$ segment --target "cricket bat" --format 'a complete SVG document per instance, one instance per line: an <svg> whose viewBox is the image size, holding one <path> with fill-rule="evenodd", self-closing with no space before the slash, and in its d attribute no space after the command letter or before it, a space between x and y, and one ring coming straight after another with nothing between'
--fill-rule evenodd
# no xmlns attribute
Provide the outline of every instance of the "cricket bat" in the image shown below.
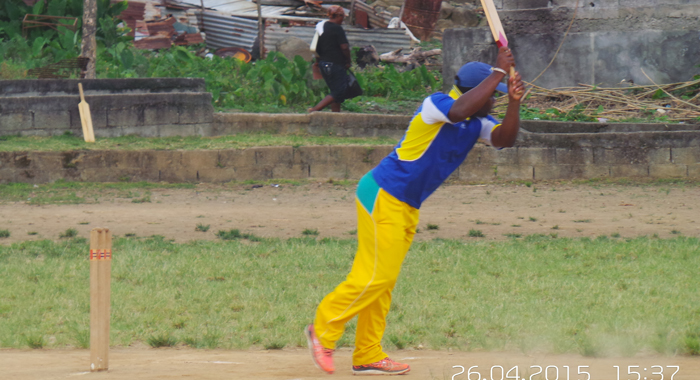
<svg viewBox="0 0 700 380"><path fill-rule="evenodd" d="M498 47L508 46L508 42L495 6L492 0L481 0L482 6L494 39L496 42ZM510 67L510 77L514 76L514 67Z"/></svg>
<svg viewBox="0 0 700 380"><path fill-rule="evenodd" d="M83 90L82 83L79 83L79 90L81 101L78 106L82 127L83 134L85 142L95 142L94 132L92 122L91 114L89 104L85 101L84 96Z"/></svg>

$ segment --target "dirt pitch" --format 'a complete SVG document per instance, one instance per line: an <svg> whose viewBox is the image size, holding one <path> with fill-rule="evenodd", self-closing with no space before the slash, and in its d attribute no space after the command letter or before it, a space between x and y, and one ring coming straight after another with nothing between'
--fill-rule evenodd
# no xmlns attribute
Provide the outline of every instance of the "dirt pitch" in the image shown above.
<svg viewBox="0 0 700 380"><path fill-rule="evenodd" d="M351 362L351 349L341 349L336 356L336 373L330 376L320 371L313 365L307 350L303 349L264 351L236 351L180 349L117 348L110 351L110 369L104 372L89 373L89 350L36 350L32 351L0 350L0 366L4 379L22 380L79 379L121 380L176 379L254 379L258 380L327 379L352 379ZM528 379L539 370L534 366L541 366L543 373L531 379L543 379L545 369L549 380L564 380L587 379L585 374L578 375L578 370L589 372L592 380L618 380L615 365L621 368L621 379L636 379L636 375L627 375L628 366L641 366L633 369L645 374L641 378L660 380L660 375L650 374L659 371L659 366L663 367L665 380L697 380L700 372L700 357L660 357L642 356L630 358L587 358L570 355L553 355L509 353L470 353L441 351L406 350L389 353L396 359L411 364L412 371L401 379L431 379L450 380L462 370L456 366L465 367L465 373L454 377L455 380L467 380L466 370L475 365L484 380L501 379L500 366L507 371L518 365L519 379ZM677 368L667 366L679 366L678 372L672 377ZM570 368L567 378L565 365ZM472 380L478 375L472 374Z"/></svg>
<svg viewBox="0 0 700 380"><path fill-rule="evenodd" d="M76 228L79 236L88 237L91 229L98 226L109 227L116 236L134 235L140 237L159 235L182 242L198 239L216 239L216 231L234 229L264 237L301 237L304 230L318 230L319 238L330 237L352 238L357 225L354 196L355 186L321 182L299 185L237 185L232 187L203 184L188 190L152 190L149 202L136 203L147 193L134 190L130 199L112 195L79 194L94 204L30 206L23 202L0 204L0 229L7 229L12 233L9 238L0 240L0 244L39 239L56 239L68 228ZM429 240L435 238L476 239L506 239L510 236L537 234L555 234L559 237L589 237L606 236L634 237L646 235L667 238L679 235L700 237L700 188L694 184L638 184L634 185L547 183L535 183L528 187L523 184L447 185L440 188L422 206L417 240ZM484 237L478 238L468 236L471 229L481 231ZM196 231L197 224L211 226L207 232Z"/></svg>
<svg viewBox="0 0 700 380"><path fill-rule="evenodd" d="M89 230L97 226L110 227L117 236L129 234L139 236L162 235L179 243L195 239L214 239L217 231L235 228L264 237L300 237L305 229L318 230L320 237L351 237L355 226L354 187L320 182L300 185L228 186L200 185L190 190L152 190L149 203L134 203L132 198L121 198L111 195L77 194L99 200L89 204L30 206L23 202L0 205L0 229L10 229L11 237L0 240L2 244L33 239L55 239L68 228L77 228L79 236L88 237ZM508 239L506 235L555 234L560 237L637 236L657 234L661 239L676 236L700 236L700 188L694 185L646 184L627 185L552 183L535 183L529 187L523 184L453 185L443 186L423 206L417 239L452 238L469 240L486 239ZM177 378L208 379L309 379L329 378L313 366L306 350L242 351L175 349L154 349L140 346L112 348L109 372L89 373L89 353L85 350L70 349L42 350L0 350L0 379L38 380L82 377L100 379L154 379ZM640 379L659 380L657 365L664 366L664 379L670 379L675 369L667 366L681 366L673 380L700 380L700 357L682 357L583 358L579 356L511 353L472 353L411 350L391 353L394 358L411 364L413 369L408 376L421 379L449 379L461 370L452 367L478 365L484 379L490 379L489 370L494 369L493 378L500 379L498 364L507 370L518 364L521 378L527 378L537 370L529 366L557 366L559 376L555 377L555 367L549 367L548 379L570 380L587 378L576 373L579 365L590 365L591 380L618 380L614 366L620 366L623 379L637 379L636 375L627 375L627 365L639 365ZM341 349L337 356L338 370L333 379L350 378L351 350ZM210 225L208 232L195 231L197 224ZM471 229L481 231L484 237L468 237ZM569 366L571 373L567 378L565 366ZM464 373L454 379L467 379Z"/></svg>

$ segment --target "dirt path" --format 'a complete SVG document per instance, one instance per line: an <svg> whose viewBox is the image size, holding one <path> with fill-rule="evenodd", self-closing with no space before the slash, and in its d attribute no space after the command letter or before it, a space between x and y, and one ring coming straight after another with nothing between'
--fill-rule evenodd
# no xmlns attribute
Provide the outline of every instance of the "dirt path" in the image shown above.
<svg viewBox="0 0 700 380"><path fill-rule="evenodd" d="M318 230L320 237L352 237L351 232L356 229L354 186L340 186L327 183L314 183L296 186L286 185L254 188L250 185L231 188L221 186L201 185L195 190L152 190L149 203L132 203L133 198L98 197L99 203L90 204L33 206L22 203L0 204L0 229L8 229L12 236L0 240L0 244L46 238L55 239L68 228L76 228L80 236L87 237L90 229L99 226L110 227L116 235L135 234L139 236L163 235L180 243L194 239L216 239L216 231L236 228L259 236L285 238L302 236L304 229ZM628 237L656 234L663 238L679 235L700 237L700 188L690 185L641 185L637 186L539 183L528 187L524 185L444 185L423 205L417 241L435 238L506 239L506 235L555 234L560 237L594 237L602 235ZM484 238L468 237L471 229L482 231ZM208 232L195 231L197 224L210 225ZM428 224L438 228L429 230Z"/></svg>
<svg viewBox="0 0 700 380"><path fill-rule="evenodd" d="M79 378L112 380L183 379L254 379L258 380L307 379L353 379L351 368L351 350L340 350L336 356L336 373L331 377L315 368L306 350L298 349L275 351L242 351L171 349L123 348L110 351L110 371L89 373L89 350L36 350L32 351L0 350L0 366L4 379L25 380ZM641 378L659 380L661 376L651 374L663 368L664 380L697 380L700 372L700 357L664 357L640 356L629 358L590 358L571 355L551 355L508 353L471 353L415 350L389 353L393 358L411 364L411 373L401 379L449 379L463 370L452 366L463 366L466 373L455 376L456 380L467 380L466 371L472 366L476 366L483 379L502 379L499 365L507 371L518 365L518 379L529 379L540 370L532 366L540 366L543 373L531 379L544 379L545 369L549 380L567 380L586 379L586 374L578 374L578 370L590 373L590 380L637 379L636 375L627 375L628 366L640 366L631 370L640 372ZM618 379L615 366L619 366L621 375ZM508 374L514 379L515 369ZM472 380L478 376L472 373Z"/></svg>

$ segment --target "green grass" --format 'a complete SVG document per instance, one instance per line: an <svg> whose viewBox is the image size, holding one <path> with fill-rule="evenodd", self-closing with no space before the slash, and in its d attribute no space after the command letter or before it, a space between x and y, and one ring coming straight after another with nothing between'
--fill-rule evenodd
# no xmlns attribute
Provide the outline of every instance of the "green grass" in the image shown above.
<svg viewBox="0 0 700 380"><path fill-rule="evenodd" d="M319 235L319 231L316 229L307 229L309 228L302 230L302 235L307 236L317 236Z"/></svg>
<svg viewBox="0 0 700 380"><path fill-rule="evenodd" d="M423 347L431 349L544 351L551 353L574 353L596 356L610 354L632 355L642 352L698 354L700 330L700 295L695 287L700 259L698 238L576 239L533 235L501 242L437 240L414 243L406 258L395 289L384 344L387 349ZM201 241L177 244L157 236L149 238L115 238L112 266L112 346L127 346L138 341L153 346L184 344L194 347L232 349L302 347L306 345L302 331L321 299L347 277L357 245L354 240L302 238L249 240ZM0 343L0 347L85 347L89 321L89 265L85 258L89 243L84 239L75 238L58 241L29 241L0 247ZM352 346L355 322L351 321L338 347Z"/></svg>
<svg viewBox="0 0 700 380"><path fill-rule="evenodd" d="M9 230L5 229L1 230L0 231L0 238L6 238L10 237L11 234Z"/></svg>
<svg viewBox="0 0 700 380"><path fill-rule="evenodd" d="M468 234L469 237L483 237L485 236L482 232L481 230L470 229L469 233Z"/></svg>
<svg viewBox="0 0 700 380"><path fill-rule="evenodd" d="M195 228L195 231L203 232L207 232L210 228L210 225L205 225L201 223L198 223Z"/></svg>
<svg viewBox="0 0 700 380"><path fill-rule="evenodd" d="M120 137L98 139L95 143L86 143L80 136L66 135L49 137L29 136L3 136L3 140L0 146L0 151L60 151L83 150L164 150L180 149L184 150L223 149L241 149L264 146L291 146L295 147L306 146L331 145L395 145L398 140L386 137L351 137L317 136L302 134L289 134L243 133L241 134L217 137L201 137L197 136L183 137L148 138L131 135Z"/></svg>
<svg viewBox="0 0 700 380"><path fill-rule="evenodd" d="M78 232L76 229L72 228L68 228L67 230L62 233L59 234L59 238L72 238L77 236Z"/></svg>

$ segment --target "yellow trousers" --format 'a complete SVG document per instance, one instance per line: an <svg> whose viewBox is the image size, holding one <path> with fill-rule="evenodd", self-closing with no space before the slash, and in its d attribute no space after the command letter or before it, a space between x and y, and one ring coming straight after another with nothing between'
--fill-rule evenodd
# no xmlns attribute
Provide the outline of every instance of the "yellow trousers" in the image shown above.
<svg viewBox="0 0 700 380"><path fill-rule="evenodd" d="M378 186L370 172L359 182L356 201L358 220L358 248L352 268L346 279L321 301L316 313L314 327L319 340L324 347L334 349L336 341L342 336L345 324L358 314L353 365L364 365L384 359L387 355L382 351L381 342L386 324L386 317L390 307L393 289L399 274L402 263L413 239L418 222L419 210L393 197Z"/></svg>

